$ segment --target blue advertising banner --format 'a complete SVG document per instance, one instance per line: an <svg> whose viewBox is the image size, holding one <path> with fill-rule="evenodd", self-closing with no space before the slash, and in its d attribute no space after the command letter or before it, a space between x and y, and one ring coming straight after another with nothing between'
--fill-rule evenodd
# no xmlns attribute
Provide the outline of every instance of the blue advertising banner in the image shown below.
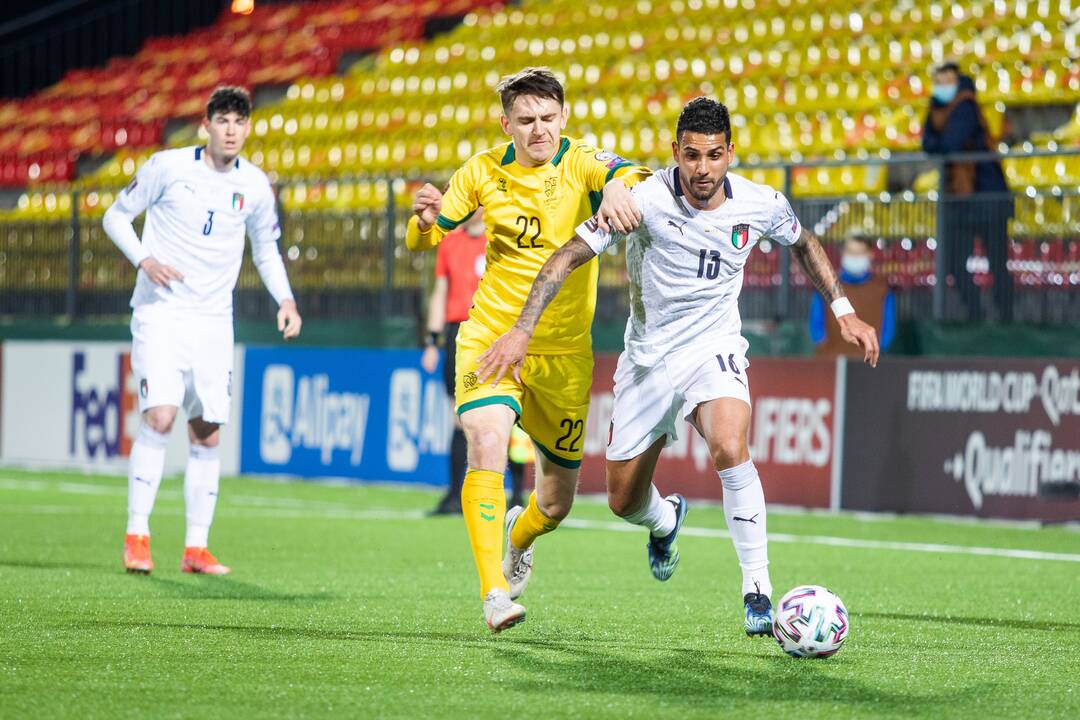
<svg viewBox="0 0 1080 720"><path fill-rule="evenodd" d="M451 399L446 395L439 368L429 375L420 366L420 350L294 349L247 347L245 359L241 461L241 472L446 484L448 480L448 451L453 424Z"/></svg>

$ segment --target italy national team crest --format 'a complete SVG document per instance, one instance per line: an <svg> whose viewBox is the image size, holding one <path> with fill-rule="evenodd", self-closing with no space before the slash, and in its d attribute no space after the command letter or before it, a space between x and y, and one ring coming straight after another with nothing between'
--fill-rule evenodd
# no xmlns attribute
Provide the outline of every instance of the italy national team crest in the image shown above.
<svg viewBox="0 0 1080 720"><path fill-rule="evenodd" d="M749 234L750 228L749 224L740 224L733 227L731 238L732 245L738 250L743 249L747 245L749 238Z"/></svg>
<svg viewBox="0 0 1080 720"><path fill-rule="evenodd" d="M241 211L244 206L244 198L243 194L238 192L234 192L232 198L232 206L233 210L237 211Z"/></svg>

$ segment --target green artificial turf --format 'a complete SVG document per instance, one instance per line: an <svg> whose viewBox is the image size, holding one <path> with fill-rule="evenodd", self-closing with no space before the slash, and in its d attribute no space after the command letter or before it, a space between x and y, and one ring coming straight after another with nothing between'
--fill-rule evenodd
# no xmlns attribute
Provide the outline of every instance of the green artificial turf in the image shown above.
<svg viewBox="0 0 1080 720"><path fill-rule="evenodd" d="M769 530L786 540L769 546L777 595L803 582L827 585L842 597L851 613L851 631L843 651L828 660L796 660L783 655L771 639L748 640L742 630L738 569L730 541L701 530L725 526L720 508L693 504L686 525L703 533L681 537L682 564L670 582L655 582L647 569L644 531L622 532L602 501L580 499L569 524L537 542L534 579L524 597L528 622L494 637L483 623L475 573L461 519L422 517L437 497L433 490L225 479L210 546L235 572L227 578L193 577L178 572L184 531L181 481L172 477L164 482L152 520L155 572L149 577L127 576L120 567L127 483L121 478L0 470L0 717L382 717L902 718L1080 717L1080 531L926 519L773 512ZM792 535L1030 550L1068 554L1069 559L1035 559L830 545L800 541Z"/></svg>

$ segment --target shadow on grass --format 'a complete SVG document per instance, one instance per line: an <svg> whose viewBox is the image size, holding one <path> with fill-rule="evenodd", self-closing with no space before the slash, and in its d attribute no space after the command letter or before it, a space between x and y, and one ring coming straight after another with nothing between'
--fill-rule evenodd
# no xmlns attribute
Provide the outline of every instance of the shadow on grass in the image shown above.
<svg viewBox="0 0 1080 720"><path fill-rule="evenodd" d="M582 639L550 640L539 638L513 638L506 636L497 638L477 632L416 631L327 629L272 625L246 625L211 623L147 622L132 620L96 620L78 623L84 627L120 627L210 631L235 633L252 638L285 638L343 642L364 642L398 644L405 643L414 643L426 645L469 645L479 647L490 647L496 644L509 644L555 650L572 650L583 643L617 649L649 651L656 647L614 639Z"/></svg>
<svg viewBox="0 0 1080 720"><path fill-rule="evenodd" d="M280 592L231 578L200 576L191 576L185 581L156 576L126 573L123 568L111 563L73 562L38 560L21 560L1 559L0 568L59 571L94 571L118 577L129 576L135 583L143 581L153 588L182 599L223 599L247 601L294 602L324 601L334 599L335 595L329 592L307 593L292 593Z"/></svg>
<svg viewBox="0 0 1080 720"><path fill-rule="evenodd" d="M942 616L908 613L882 612L861 612L853 614L855 618L875 618L932 623L964 625L980 627L996 627L1020 630L1055 631L1080 631L1080 623L1064 621L1056 621L1050 620L1044 621L978 617L950 616Z"/></svg>
<svg viewBox="0 0 1080 720"><path fill-rule="evenodd" d="M987 684L971 685L962 689L934 692L922 686L906 689L906 684L887 678L877 685L853 680L851 662L796 660L764 649L760 658L733 649L669 646L660 638L649 644L633 639L576 637L563 640L505 636L495 638L472 632L325 629L287 626L176 622L143 622L131 620L80 621L85 628L141 628L235 634L251 640L306 640L436 648L472 648L488 654L491 667L513 670L498 681L505 689L562 702L576 694L598 694L640 698L641 703L662 702L662 715L669 715L680 707L688 709L715 708L720 700L790 699L804 709L806 703L823 703L843 714L845 709L878 715L906 715L914 707L935 707L946 717L950 708L958 708L991 692ZM438 682L452 684L457 681L447 677Z"/></svg>
<svg viewBox="0 0 1080 720"><path fill-rule="evenodd" d="M572 652L554 653L502 642L493 649L500 656L496 666L515 667L518 671L504 685L519 692L565 700L576 695L601 694L640 698L639 703L662 702L663 715L670 716L677 707L687 710L722 707L724 701L774 702L789 699L800 713L816 702L840 717L852 712L877 716L909 714L912 707L936 707L943 715L986 693L988 685L936 692L887 678L872 684L853 678L850 663L838 665L835 660L795 660L776 652L757 657L743 653L719 649L664 647L660 641L647 652L619 652L620 648L575 648Z"/></svg>
<svg viewBox="0 0 1080 720"><path fill-rule="evenodd" d="M177 597L187 599L223 599L247 601L294 602L323 601L333 599L334 595L328 592L306 593L291 593L275 591L255 584L243 582L233 578L194 576L185 581L153 576L145 579L154 587Z"/></svg>
<svg viewBox="0 0 1080 720"><path fill-rule="evenodd" d="M116 565L111 563L70 562L39 560L23 560L1 559L0 568L34 569L43 570L89 570L115 572Z"/></svg>

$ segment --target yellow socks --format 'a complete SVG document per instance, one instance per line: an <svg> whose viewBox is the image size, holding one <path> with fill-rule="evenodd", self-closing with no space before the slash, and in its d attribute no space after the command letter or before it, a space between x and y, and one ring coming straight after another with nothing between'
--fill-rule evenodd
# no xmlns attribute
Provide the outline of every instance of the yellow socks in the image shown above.
<svg viewBox="0 0 1080 720"><path fill-rule="evenodd" d="M480 580L482 597L495 587L509 591L509 587L502 570L502 544L506 505L503 473L487 470L469 469L466 474L461 494L463 513Z"/></svg>
<svg viewBox="0 0 1080 720"><path fill-rule="evenodd" d="M515 548L523 550L531 546L537 537L552 531L558 527L559 521L553 520L547 517L539 510L536 500L536 495L535 491L531 493L527 507L517 519L511 531L511 541Z"/></svg>

